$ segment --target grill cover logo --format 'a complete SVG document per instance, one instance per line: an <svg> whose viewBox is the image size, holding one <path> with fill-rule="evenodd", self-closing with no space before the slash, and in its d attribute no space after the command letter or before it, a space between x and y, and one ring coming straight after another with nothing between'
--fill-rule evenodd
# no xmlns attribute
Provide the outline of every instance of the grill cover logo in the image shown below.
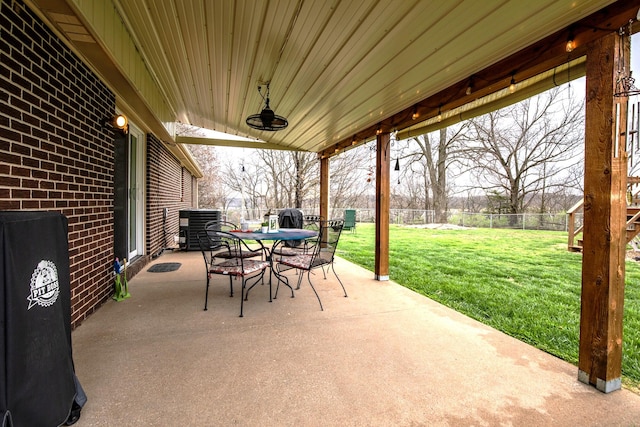
<svg viewBox="0 0 640 427"><path fill-rule="evenodd" d="M45 307L49 307L55 303L59 294L59 285L57 269L54 263L50 261L42 260L38 264L31 277L30 290L30 294L27 298L29 302L28 309L32 308L35 304Z"/></svg>

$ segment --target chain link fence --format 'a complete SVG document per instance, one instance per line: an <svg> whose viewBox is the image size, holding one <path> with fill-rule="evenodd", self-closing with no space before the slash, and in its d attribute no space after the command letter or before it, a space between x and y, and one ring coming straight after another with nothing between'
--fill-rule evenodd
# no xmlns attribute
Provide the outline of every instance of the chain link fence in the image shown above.
<svg viewBox="0 0 640 427"><path fill-rule="evenodd" d="M465 227L518 229L529 230L541 230L568 231L568 218L566 213L542 214L527 213L523 214L503 214L456 212L447 212L447 224ZM414 225L435 223L435 212L431 210L390 209L390 222L394 224ZM358 222L375 222L375 210L369 209L356 209L356 217ZM582 223L582 213L578 213L576 219L576 226L579 227Z"/></svg>
<svg viewBox="0 0 640 427"><path fill-rule="evenodd" d="M447 223L463 227L535 230L568 231L568 218L566 213L544 214L527 213L523 214L502 214L457 212L453 211L447 213ZM435 211L431 210L397 209L390 209L390 223L401 225L423 225L435 223ZM344 210L351 209L356 211L356 222L363 223L375 223L375 209L371 208L360 209L356 208L333 208L331 212L331 218L344 218ZM235 223L240 223L240 209L231 208L222 213L228 220ZM246 214L249 220L260 221L266 211L256 210ZM576 228L582 225L583 213L575 213ZM305 214L317 216L318 212L303 210ZM280 209L271 211L276 214Z"/></svg>
<svg viewBox="0 0 640 427"><path fill-rule="evenodd" d="M565 213L549 214L489 214L467 213L457 213L449 216L449 223L466 227L489 228L495 228L535 230L568 231L568 217ZM582 213L578 219L581 225L582 219Z"/></svg>

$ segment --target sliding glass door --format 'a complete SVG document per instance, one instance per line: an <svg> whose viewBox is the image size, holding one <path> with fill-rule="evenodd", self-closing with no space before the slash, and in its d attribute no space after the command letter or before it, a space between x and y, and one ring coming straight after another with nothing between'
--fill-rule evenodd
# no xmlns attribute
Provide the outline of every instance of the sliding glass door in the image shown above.
<svg viewBox="0 0 640 427"><path fill-rule="evenodd" d="M144 207L144 133L134 126L130 126L128 154L128 216L128 259L130 260L139 255L143 254Z"/></svg>

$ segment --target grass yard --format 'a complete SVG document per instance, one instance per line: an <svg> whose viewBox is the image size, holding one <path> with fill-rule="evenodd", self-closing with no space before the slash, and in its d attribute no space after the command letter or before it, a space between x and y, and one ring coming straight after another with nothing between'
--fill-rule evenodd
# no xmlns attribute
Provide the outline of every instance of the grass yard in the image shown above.
<svg viewBox="0 0 640 427"><path fill-rule="evenodd" d="M450 230L414 228L391 225L390 230L390 279L400 284L516 338L578 366L578 358L582 254L567 251L567 236L564 232L493 229L472 229ZM628 260L626 270L623 358L623 384L638 391L640 383L640 264ZM358 224L357 233L343 232L337 252L339 256L373 271L375 230L374 224Z"/></svg>

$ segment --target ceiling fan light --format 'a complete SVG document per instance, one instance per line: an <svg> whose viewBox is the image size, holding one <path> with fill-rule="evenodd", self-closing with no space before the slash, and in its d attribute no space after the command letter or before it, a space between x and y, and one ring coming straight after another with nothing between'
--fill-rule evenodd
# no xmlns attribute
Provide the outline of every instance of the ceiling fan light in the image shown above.
<svg viewBox="0 0 640 427"><path fill-rule="evenodd" d="M267 84L267 93L263 110L258 114L250 115L246 120L246 124L250 127L254 129L266 131L276 131L284 129L288 126L288 122L286 118L276 115L273 110L270 109L269 104L269 87ZM260 93L260 86L258 90Z"/></svg>
<svg viewBox="0 0 640 427"><path fill-rule="evenodd" d="M260 114L260 118L262 122L265 127L271 127L275 118L275 114L271 109L267 107L268 108L264 108Z"/></svg>

